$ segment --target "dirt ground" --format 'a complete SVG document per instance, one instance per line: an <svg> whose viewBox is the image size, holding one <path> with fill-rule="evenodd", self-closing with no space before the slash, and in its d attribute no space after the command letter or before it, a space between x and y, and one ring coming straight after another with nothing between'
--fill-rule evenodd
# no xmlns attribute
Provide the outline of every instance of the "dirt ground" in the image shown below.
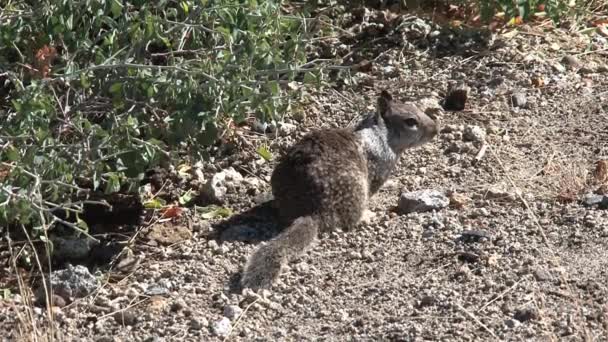
<svg viewBox="0 0 608 342"><path fill-rule="evenodd" d="M274 164L255 154L255 147L265 143L274 155L313 128L346 126L373 109L378 89L387 88L400 100L441 101L452 82L463 82L471 89L465 110L438 113L442 130L433 142L404 154L392 178L372 200L370 209L377 214L371 223L323 236L310 251L290 264L270 292L241 294L236 287L240 269L260 241L277 234L269 209L263 207L227 223L220 218L207 219L192 207L177 220L162 222L154 220L140 227L127 257L140 262L124 273L91 268L104 283L93 294L56 309L57 328L64 340L119 341L343 341L347 340L434 341L608 341L608 210L582 204L578 201L601 186L594 173L597 161L608 158L608 75L606 55L591 50L608 49L608 39L559 30L525 27L479 38L476 44L451 47L431 38L435 29L418 39L401 21L369 50L358 50L358 39L327 42L327 46L354 52L352 62L368 66L357 71L335 75L335 84L307 94L302 115L290 122L296 127L283 135L243 133L250 143L205 169L204 178L232 166L246 178L229 186L223 206L241 214L256 206L270 189L267 183ZM401 192L434 188L452 197L452 206L437 211L402 215L394 212ZM12 340L21 299L2 301L3 340ZM482 143L466 141L466 131L477 125L485 134L486 153L476 161ZM365 28L345 24L345 28L364 33ZM164 230L160 237L149 231ZM43 317L44 308L33 313ZM368 23L376 21L371 13Z"/></svg>

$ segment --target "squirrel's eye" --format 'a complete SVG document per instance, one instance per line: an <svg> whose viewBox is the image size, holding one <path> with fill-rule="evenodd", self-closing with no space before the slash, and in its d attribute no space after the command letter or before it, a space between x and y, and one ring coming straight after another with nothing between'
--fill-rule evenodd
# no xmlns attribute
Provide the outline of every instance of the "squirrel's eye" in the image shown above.
<svg viewBox="0 0 608 342"><path fill-rule="evenodd" d="M417 124L417 120L413 118L407 118L409 119L405 119L404 122L407 126L412 127L416 126Z"/></svg>

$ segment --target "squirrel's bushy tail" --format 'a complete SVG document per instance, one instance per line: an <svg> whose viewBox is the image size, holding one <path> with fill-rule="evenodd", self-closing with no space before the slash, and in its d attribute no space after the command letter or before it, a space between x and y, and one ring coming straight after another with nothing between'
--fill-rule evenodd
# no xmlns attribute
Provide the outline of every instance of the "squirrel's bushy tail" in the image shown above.
<svg viewBox="0 0 608 342"><path fill-rule="evenodd" d="M312 244L317 237L318 231L318 223L316 218L309 216L305 216L297 219L287 228L276 237L259 247L249 259L244 269L241 280L241 284L243 288L250 288L254 290L262 288L270 288L273 283L279 275L286 262L304 252L308 246Z"/></svg>

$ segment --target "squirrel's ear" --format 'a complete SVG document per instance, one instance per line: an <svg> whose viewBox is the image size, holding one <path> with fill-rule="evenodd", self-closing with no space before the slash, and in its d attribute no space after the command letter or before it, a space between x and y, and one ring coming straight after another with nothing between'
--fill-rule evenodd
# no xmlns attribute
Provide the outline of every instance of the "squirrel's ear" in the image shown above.
<svg viewBox="0 0 608 342"><path fill-rule="evenodd" d="M379 96L377 102L377 114L382 115L382 116L386 114L390 111L391 103L393 99L390 93L383 89Z"/></svg>

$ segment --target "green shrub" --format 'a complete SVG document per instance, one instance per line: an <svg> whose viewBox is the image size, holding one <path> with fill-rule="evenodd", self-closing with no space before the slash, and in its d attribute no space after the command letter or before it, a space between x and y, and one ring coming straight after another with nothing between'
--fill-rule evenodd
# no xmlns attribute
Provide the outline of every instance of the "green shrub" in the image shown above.
<svg viewBox="0 0 608 342"><path fill-rule="evenodd" d="M91 180L94 188L108 193L135 190L144 171L161 163L177 159L186 149L204 155L206 146L212 145L223 131L253 116L266 120L275 119L287 111L297 94L282 89L280 83L295 79L297 67L307 61L304 46L306 35L304 18L282 15L279 1L195 0L172 1L116 0L45 0L8 2L0 12L0 65L8 65L8 69L0 73L0 226L16 222L40 228L59 220L52 209L59 207L78 213L83 203L74 201L83 180Z"/></svg>

